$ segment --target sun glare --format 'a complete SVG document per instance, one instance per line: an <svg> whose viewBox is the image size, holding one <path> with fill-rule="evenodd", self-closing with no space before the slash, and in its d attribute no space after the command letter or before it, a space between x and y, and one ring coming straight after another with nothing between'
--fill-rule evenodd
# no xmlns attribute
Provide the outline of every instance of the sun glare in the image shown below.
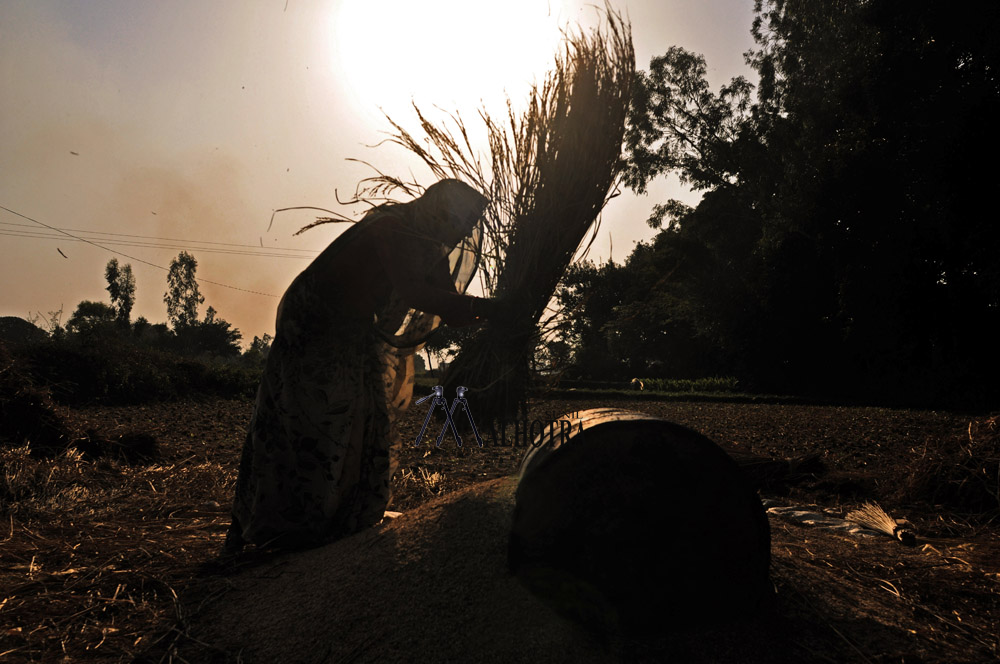
<svg viewBox="0 0 1000 664"><path fill-rule="evenodd" d="M483 104L490 113L503 114L506 92L517 106L525 96L530 85L548 71L560 42L560 29L571 17L568 1L507 0L503 3L489 3L466 0L344 0L332 15L332 54L357 110L381 120L380 107L393 118L408 113L411 100L426 108L434 106L469 117Z"/></svg>

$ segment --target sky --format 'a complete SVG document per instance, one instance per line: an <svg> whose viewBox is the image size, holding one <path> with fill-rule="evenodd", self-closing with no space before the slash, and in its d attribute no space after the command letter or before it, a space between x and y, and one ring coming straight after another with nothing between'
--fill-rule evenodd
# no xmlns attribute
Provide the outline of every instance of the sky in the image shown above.
<svg viewBox="0 0 1000 664"><path fill-rule="evenodd" d="M362 179L380 171L429 184L434 180L410 155L391 145L376 146L390 129L385 113L409 130L418 127L410 103L429 110L458 111L474 127L478 107L503 114L506 95L516 105L526 98L531 82L543 78L558 47L562 25L593 25L596 15L592 0L506 0L494 3L459 0L0 0L0 207L0 267L0 316L41 317L40 324L61 308L64 324L81 300L109 301L103 269L112 256L132 266L138 289L132 316L165 322L166 266L183 249L194 255L204 303L242 332L244 343L273 330L278 297L308 262L343 230L343 225L326 225L293 237L317 212L272 212L290 206L318 206L356 218L364 209L342 205ZM753 0L616 0L611 4L630 18L638 68L647 69L650 59L674 45L705 55L713 90L738 74L753 78L742 54L753 46L750 34ZM656 234L644 222L654 204L674 197L694 204L700 196L662 178L642 197L625 191L607 206L589 258L598 262L625 259L635 244Z"/></svg>

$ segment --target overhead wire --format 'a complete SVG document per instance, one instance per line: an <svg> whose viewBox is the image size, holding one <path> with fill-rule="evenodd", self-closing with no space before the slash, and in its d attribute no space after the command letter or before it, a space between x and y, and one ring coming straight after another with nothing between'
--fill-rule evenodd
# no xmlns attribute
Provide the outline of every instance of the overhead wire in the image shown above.
<svg viewBox="0 0 1000 664"><path fill-rule="evenodd" d="M93 237L108 245L141 248L196 251L200 253L210 253L228 255L271 258L312 259L313 256L296 255L269 251L266 247L261 250L254 251L191 246L190 244L178 245L172 245L160 243L130 242L119 240L101 240ZM30 239L38 239L57 240L69 242L87 241L83 238L69 238L57 235L38 232L0 229L0 236L19 237Z"/></svg>
<svg viewBox="0 0 1000 664"><path fill-rule="evenodd" d="M9 208L0 204L0 209L50 230L54 231L73 239L94 246L103 250L164 271L169 272L169 269L157 264L107 247L92 240L77 236L63 229L57 228ZM198 281L234 290L269 297L277 298L277 295L242 288L207 279L202 278ZM112 244L113 242L102 240L108 244Z"/></svg>
<svg viewBox="0 0 1000 664"><path fill-rule="evenodd" d="M216 242L208 240L197 240L141 235L130 233L113 233L109 231L98 231L70 228L56 228L60 233L64 231L77 233L75 241L90 235L89 239L122 246L127 246L169 249L189 249L212 253L230 253L249 256L269 256L284 258L314 258L319 252L313 249L298 249L291 247L269 247L252 244L241 244L233 242ZM0 221L0 227L7 226L11 228L0 228L0 235L32 237L43 239L63 239L64 235L48 233L29 224L21 224L11 221ZM92 237L96 235L106 235L110 238ZM183 244L162 244L165 242L178 242ZM129 238L129 240L119 240L114 238Z"/></svg>
<svg viewBox="0 0 1000 664"><path fill-rule="evenodd" d="M252 249L262 249L269 251L299 252L313 256L320 252L314 250L283 247L259 247L257 245L198 240L129 234L85 229L57 228L55 230L78 233L82 235L104 235L118 237L133 238L137 241L153 241L176 242L191 244L199 244ZM0 221L0 226L9 226L19 228L36 228L30 224L23 224L15 222ZM45 237L60 237L55 235L45 235ZM171 245L164 248L176 248ZM201 250L203 247L193 247ZM1 233L7 229L0 229ZM15 229L10 232L19 232Z"/></svg>

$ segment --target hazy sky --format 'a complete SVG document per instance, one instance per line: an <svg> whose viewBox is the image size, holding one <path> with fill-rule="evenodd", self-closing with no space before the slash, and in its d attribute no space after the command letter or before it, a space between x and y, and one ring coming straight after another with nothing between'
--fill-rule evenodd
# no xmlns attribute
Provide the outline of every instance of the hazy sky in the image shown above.
<svg viewBox="0 0 1000 664"><path fill-rule="evenodd" d="M347 158L366 160L387 173L432 181L405 153L387 146L372 149L388 128L379 107L407 128L416 127L408 102L462 112L471 125L480 99L490 109L502 109L504 90L517 102L525 98L530 80L543 75L557 46L560 24L593 22L593 2L571 0L286 0L0 0L0 206L120 252L119 261L132 264L137 283L136 316L165 322L166 267L182 248L196 256L205 309L210 305L244 334L244 342L273 329L277 298L245 291L279 296L298 272L343 229L332 224L293 238L291 234L314 218L307 212L281 213L268 233L272 209L310 204L355 214L336 202L373 171ZM36 236L55 232L0 209L0 315L25 316L64 308L63 324L81 299L108 301L103 267L114 254L63 235L55 240ZM714 89L734 75L750 75L741 54L751 47L752 0L616 0L631 19L639 69L674 44L705 55ZM644 221L653 204L674 196L693 203L698 197L665 180L652 187L649 197L621 196L608 207L590 258L623 260L637 241L654 235Z"/></svg>

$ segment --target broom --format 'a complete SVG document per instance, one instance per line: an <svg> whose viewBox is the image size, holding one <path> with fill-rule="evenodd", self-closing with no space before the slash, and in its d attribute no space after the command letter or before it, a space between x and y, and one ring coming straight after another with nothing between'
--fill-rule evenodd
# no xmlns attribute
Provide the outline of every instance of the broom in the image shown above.
<svg viewBox="0 0 1000 664"><path fill-rule="evenodd" d="M916 542L916 537L913 531L908 528L911 524L905 520L896 520L889 516L878 504L866 502L859 510L851 511L845 516L845 520L854 522L877 531L887 534L899 540L907 546L914 546Z"/></svg>

